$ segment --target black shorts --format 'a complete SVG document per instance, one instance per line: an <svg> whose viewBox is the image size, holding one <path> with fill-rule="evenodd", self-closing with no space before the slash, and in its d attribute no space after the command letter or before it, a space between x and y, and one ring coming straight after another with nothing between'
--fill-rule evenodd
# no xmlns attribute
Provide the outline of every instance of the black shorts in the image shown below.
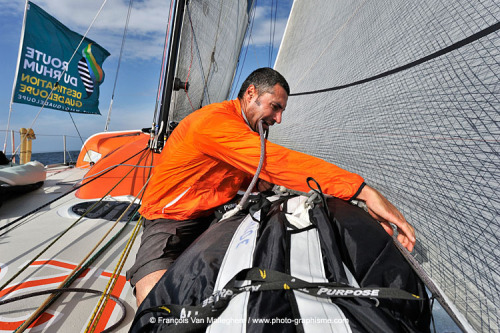
<svg viewBox="0 0 500 333"><path fill-rule="evenodd" d="M126 273L126 277L133 287L140 280L147 275L156 271L167 269L192 242L207 229L213 219L213 216L190 220L186 220L180 221L168 219L144 220L140 247L136 255L136 260L134 264Z"/></svg>

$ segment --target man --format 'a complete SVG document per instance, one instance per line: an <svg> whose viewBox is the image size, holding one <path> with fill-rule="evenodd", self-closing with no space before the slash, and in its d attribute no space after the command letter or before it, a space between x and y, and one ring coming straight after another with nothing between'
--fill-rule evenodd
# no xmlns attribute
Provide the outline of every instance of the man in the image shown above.
<svg viewBox="0 0 500 333"><path fill-rule="evenodd" d="M232 199L245 181L255 173L260 160L260 138L258 133L258 124L261 120L264 129L281 122L290 91L287 81L277 72L270 68L262 68L253 72L242 85L237 99L209 105L193 113L180 122L167 141L144 196L140 212L146 219L140 248L134 265L126 274L135 287L138 306L168 268L189 244L208 227L214 208ZM365 202L371 215L379 221L387 232L392 234L393 230L390 223L396 224L399 232L398 239L408 250L412 250L415 243L414 229L391 203L377 191L364 183L363 178L318 158L288 149L270 142L266 142L265 162L259 177L266 182L305 192L309 190L306 181L307 177L313 177L321 186L324 193L346 200L357 199Z"/></svg>

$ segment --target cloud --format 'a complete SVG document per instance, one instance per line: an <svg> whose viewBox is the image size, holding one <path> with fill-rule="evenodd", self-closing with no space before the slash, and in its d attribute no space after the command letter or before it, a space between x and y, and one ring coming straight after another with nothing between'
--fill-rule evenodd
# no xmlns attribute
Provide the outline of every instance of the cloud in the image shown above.
<svg viewBox="0 0 500 333"><path fill-rule="evenodd" d="M69 28L83 35L87 32L96 15L100 11L87 36L105 48L113 55L118 55L120 51L128 9L128 1L118 0L108 0L101 10L102 0L38 0L38 5ZM159 58L162 54L168 17L169 2L164 0L149 0L145 2L137 1L133 3L125 44L124 58L131 59L149 60ZM16 10L23 10L23 6L16 5ZM0 0L2 4L7 2ZM14 4L9 6L14 8Z"/></svg>
<svg viewBox="0 0 500 333"><path fill-rule="evenodd" d="M252 30L250 45L259 47L262 46L269 46L271 38L271 24L272 26L271 15L272 10L270 6L258 6L255 10L254 24ZM273 47L279 47L286 26L289 10L288 8L279 7L276 20L274 24L274 39Z"/></svg>

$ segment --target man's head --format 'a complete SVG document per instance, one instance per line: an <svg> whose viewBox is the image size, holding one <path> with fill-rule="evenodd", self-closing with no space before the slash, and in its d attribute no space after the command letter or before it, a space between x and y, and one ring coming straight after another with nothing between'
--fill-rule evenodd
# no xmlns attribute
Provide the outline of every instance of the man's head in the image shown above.
<svg viewBox="0 0 500 333"><path fill-rule="evenodd" d="M251 73L242 85L238 97L240 99L243 111L247 118L250 126L254 131L258 131L257 123L262 119L264 130L276 123L280 124L282 113L286 107L288 96L290 92L289 86L284 77L276 71L270 68L260 68Z"/></svg>

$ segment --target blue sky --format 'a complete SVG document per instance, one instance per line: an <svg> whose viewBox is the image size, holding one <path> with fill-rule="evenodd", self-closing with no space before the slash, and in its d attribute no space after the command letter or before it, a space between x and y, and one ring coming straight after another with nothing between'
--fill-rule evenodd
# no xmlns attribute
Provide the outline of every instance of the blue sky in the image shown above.
<svg viewBox="0 0 500 333"><path fill-rule="evenodd" d="M133 5L126 44L126 52L122 61L115 93L109 131L127 130L150 127L155 103L165 29L170 0L136 0ZM101 116L91 115L71 114L84 140L91 135L104 130L115 78L121 42L128 6L128 0L108 0L101 13L87 36L108 50L112 54L102 65L107 77L100 88L100 106ZM0 150L3 149L6 134L7 122L14 78L16 69L25 2L21 0L0 0L0 80ZM279 0L271 65L269 60L270 23L272 0L257 0L254 25L241 78L242 81L254 68L273 65L293 0ZM79 150L82 144L69 113L44 108L40 113L33 127L37 138L33 143L33 152L62 151L63 143L62 134L67 136L68 150ZM71 29L83 35L102 4L102 0L34 0L34 2ZM19 144L19 128L31 126L39 111L38 107L20 104L14 104L9 128L16 131L15 144ZM7 140L7 153L11 152L10 134Z"/></svg>

